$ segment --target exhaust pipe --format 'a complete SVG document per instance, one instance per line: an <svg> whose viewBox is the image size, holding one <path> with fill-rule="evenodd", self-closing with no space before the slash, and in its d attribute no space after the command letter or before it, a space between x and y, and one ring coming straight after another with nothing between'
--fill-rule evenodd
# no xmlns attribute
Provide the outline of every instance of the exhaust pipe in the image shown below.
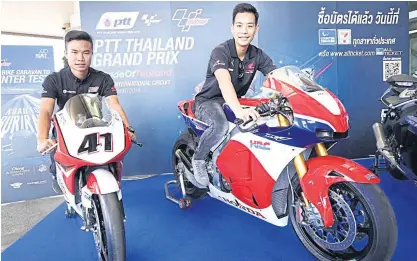
<svg viewBox="0 0 417 261"><path fill-rule="evenodd" d="M376 139L376 145L378 149L379 150L388 148L388 144L386 140L385 135L382 124L380 123L374 123L372 127L373 127L374 135Z"/></svg>
<svg viewBox="0 0 417 261"><path fill-rule="evenodd" d="M389 148L387 141L385 137L385 133L383 129L383 127L381 123L374 123L372 127L374 132L374 135L376 139L376 145L379 152L383 155L385 159L389 161L393 167L399 168L399 166L397 162L396 161L394 156Z"/></svg>

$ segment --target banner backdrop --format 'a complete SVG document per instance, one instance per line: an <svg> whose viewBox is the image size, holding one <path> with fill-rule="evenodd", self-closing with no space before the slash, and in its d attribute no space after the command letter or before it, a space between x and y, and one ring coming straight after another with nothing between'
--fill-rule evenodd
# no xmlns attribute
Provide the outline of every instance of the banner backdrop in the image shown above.
<svg viewBox="0 0 417 261"><path fill-rule="evenodd" d="M184 124L176 105L180 100L192 98L204 80L210 53L215 46L231 38L232 9L238 2L80 2L82 28L93 36L95 53L92 66L111 74L115 82L121 102L137 132L138 139L145 144L141 149L133 147L125 160L125 175L172 172L171 157L173 143L184 129ZM253 44L263 49L279 66L294 65L314 72L314 77L317 82L335 93L342 101L349 112L351 125L350 138L334 147L332 153L352 158L366 157L376 151L371 125L379 119L381 107L377 100L385 89L384 79L393 74L408 73L408 2L316 2L251 2L259 11L260 30ZM248 97L262 84L263 76L259 74Z"/></svg>
<svg viewBox="0 0 417 261"><path fill-rule="evenodd" d="M55 195L50 185L51 175L49 170L50 162L49 156L41 156L37 151L37 122L39 113L41 86L45 77L54 71L53 47L49 46L2 46L1 71L1 137L2 149L1 154L2 176L2 203L32 199Z"/></svg>

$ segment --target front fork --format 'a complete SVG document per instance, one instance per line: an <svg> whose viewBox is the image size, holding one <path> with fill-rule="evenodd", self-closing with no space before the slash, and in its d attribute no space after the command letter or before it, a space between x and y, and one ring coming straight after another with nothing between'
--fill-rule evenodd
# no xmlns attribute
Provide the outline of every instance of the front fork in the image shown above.
<svg viewBox="0 0 417 261"><path fill-rule="evenodd" d="M303 154L300 153L300 154L295 157L294 160L294 164L299 180L301 180L306 173L307 172L307 168ZM314 146L317 155L320 156L327 156L328 154L327 150L324 144L323 143L319 143ZM278 114L278 120L280 124L280 126L284 127L288 127L289 125L287 118L286 118L280 114ZM301 192L302 197L305 204L308 209L310 206L308 199L305 196L303 192Z"/></svg>

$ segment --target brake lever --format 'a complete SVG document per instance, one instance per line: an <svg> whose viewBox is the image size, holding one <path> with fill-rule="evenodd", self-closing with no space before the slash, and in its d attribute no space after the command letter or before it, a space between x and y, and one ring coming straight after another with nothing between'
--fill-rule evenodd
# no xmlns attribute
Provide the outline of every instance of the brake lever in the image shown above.
<svg viewBox="0 0 417 261"><path fill-rule="evenodd" d="M47 154L58 146L58 143L56 143L43 152L40 154L43 156Z"/></svg>
<svg viewBox="0 0 417 261"><path fill-rule="evenodd" d="M143 145L142 143L134 141L131 142L139 146L140 147L144 146Z"/></svg>

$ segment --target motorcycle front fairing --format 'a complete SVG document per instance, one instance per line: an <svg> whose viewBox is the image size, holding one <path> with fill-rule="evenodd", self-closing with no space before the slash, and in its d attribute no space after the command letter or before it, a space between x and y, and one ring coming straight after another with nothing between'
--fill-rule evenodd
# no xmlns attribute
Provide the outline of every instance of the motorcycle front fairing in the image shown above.
<svg viewBox="0 0 417 261"><path fill-rule="evenodd" d="M131 144L127 131L119 114L108 107L103 98L95 94L80 94L69 99L63 109L55 114L54 120L57 133L58 145L55 155L55 160L59 164L58 168L66 174L62 175L65 184L71 194L75 194L74 187L74 175L81 167L104 168L107 164L120 162L129 149ZM100 184L100 187L110 186L114 188L119 186L117 179L121 177L116 177L116 173L108 173L114 177L114 184ZM95 189L95 185L91 185L93 194L99 191L107 191L110 189ZM95 184L103 178L97 178L88 184ZM88 177L92 173L87 173Z"/></svg>

